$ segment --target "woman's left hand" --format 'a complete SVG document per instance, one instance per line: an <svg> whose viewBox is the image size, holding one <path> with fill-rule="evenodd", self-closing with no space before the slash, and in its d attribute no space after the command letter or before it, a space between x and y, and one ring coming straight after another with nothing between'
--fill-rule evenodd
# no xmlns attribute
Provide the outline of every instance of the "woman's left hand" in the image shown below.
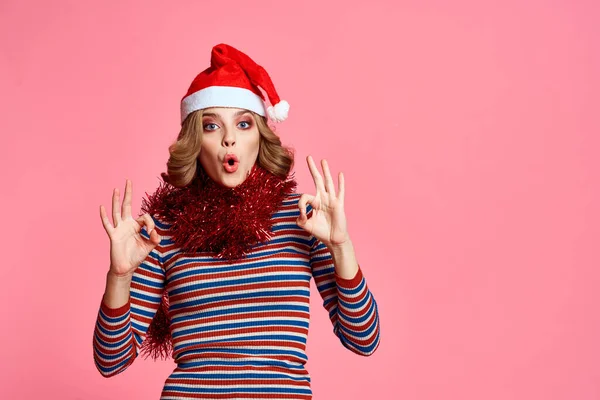
<svg viewBox="0 0 600 400"><path fill-rule="evenodd" d="M337 194L326 159L321 161L324 177L321 176L311 156L307 156L307 162L316 187L316 195L303 194L298 203L300 210L300 216L296 221L299 226L314 236L329 248L340 246L349 241L346 219L344 209L344 178L341 172L338 175L338 187L339 191ZM306 210L307 203L311 205L313 209L311 217L307 219Z"/></svg>

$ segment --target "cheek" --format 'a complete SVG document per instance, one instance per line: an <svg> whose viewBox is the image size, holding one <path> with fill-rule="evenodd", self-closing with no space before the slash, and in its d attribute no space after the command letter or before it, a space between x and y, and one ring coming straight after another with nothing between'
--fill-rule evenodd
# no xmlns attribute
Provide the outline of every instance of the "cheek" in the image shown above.
<svg viewBox="0 0 600 400"><path fill-rule="evenodd" d="M255 158L257 157L259 152L260 142L259 138L258 137L252 141L250 146L250 154Z"/></svg>
<svg viewBox="0 0 600 400"><path fill-rule="evenodd" d="M245 132L245 134L238 137L238 151L245 156L246 160L247 159L258 154L260 139L260 135L258 130L251 132Z"/></svg>
<svg viewBox="0 0 600 400"><path fill-rule="evenodd" d="M253 149L258 152L258 148L260 143L260 134L257 130L254 136L253 135L252 143Z"/></svg>
<svg viewBox="0 0 600 400"><path fill-rule="evenodd" d="M217 138L216 135L207 135L202 138L201 149L201 154L204 153L208 155L213 155L218 153L220 147L220 142Z"/></svg>
<svg viewBox="0 0 600 400"><path fill-rule="evenodd" d="M208 141L203 140L201 147L201 150L199 155L199 159L206 169L207 164L214 164L218 157L218 147L213 145Z"/></svg>
<svg viewBox="0 0 600 400"><path fill-rule="evenodd" d="M260 144L260 138L258 135L253 143L253 147L255 152L259 152L258 151Z"/></svg>

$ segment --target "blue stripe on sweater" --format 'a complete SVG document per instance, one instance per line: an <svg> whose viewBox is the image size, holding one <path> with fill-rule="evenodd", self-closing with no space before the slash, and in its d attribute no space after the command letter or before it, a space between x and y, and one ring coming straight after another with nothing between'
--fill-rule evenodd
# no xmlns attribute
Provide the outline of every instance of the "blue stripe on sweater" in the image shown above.
<svg viewBox="0 0 600 400"><path fill-rule="evenodd" d="M276 305L264 305L258 306L236 307L204 312L200 312L186 316L176 317L171 320L173 324L186 321L225 315L232 314L240 314L250 312L254 312L258 313L266 311L290 311L309 312L309 306L299 306L293 305L280 304Z"/></svg>
<svg viewBox="0 0 600 400"><path fill-rule="evenodd" d="M119 342L111 343L106 342L99 337L97 333L95 333L95 337L98 342L99 343L103 346L109 348L117 348L121 346L127 342L130 341L131 337L132 336L128 335L123 339Z"/></svg>
<svg viewBox="0 0 600 400"><path fill-rule="evenodd" d="M164 286L164 282L157 282L146 279L139 275L135 274L134 274L131 281L148 287L158 288L156 289L162 289Z"/></svg>
<svg viewBox="0 0 600 400"><path fill-rule="evenodd" d="M224 301L238 299L240 296L239 292L234 294L221 296L216 296L203 299L196 299L189 301L170 305L170 309L173 310L188 307L192 307L202 305L208 303ZM287 290L265 291L252 293L253 298L264 298L297 296L310 296L310 289L305 290Z"/></svg>
<svg viewBox="0 0 600 400"><path fill-rule="evenodd" d="M103 373L108 374L120 368L128 362L129 362L129 359L124 359L124 360L117 364L109 368L105 368L100 365L97 362L96 364L97 366Z"/></svg>
<svg viewBox="0 0 600 400"><path fill-rule="evenodd" d="M224 288L247 284L272 282L291 281L310 281L310 276L308 276L297 274L289 274L287 275L259 276L250 278L232 279L225 280L225 279L209 282L194 284L169 291L169 295L176 295L196 290L222 287Z"/></svg>
<svg viewBox="0 0 600 400"><path fill-rule="evenodd" d="M364 306L369 300L370 296L366 295L361 301L354 303L349 303L341 299L339 299L339 305L342 307L349 309L349 310L358 309Z"/></svg>
<svg viewBox="0 0 600 400"><path fill-rule="evenodd" d="M275 328L276 327L295 327L308 328L309 324L306 322L290 320L284 320L270 319L266 321L260 321L238 322L207 326L200 328L195 327L190 329L180 330L172 334L173 339L178 337L201 332L205 332L218 331L232 329L241 329L264 326Z"/></svg>
<svg viewBox="0 0 600 400"><path fill-rule="evenodd" d="M262 341L290 341L293 343L299 343L306 344L306 338L298 336L276 334L270 335L261 334L254 336L234 337L227 339L218 339L207 341L198 341L203 345L218 343L230 343L242 341L261 341L261 343L256 343L263 346L265 346L269 344Z"/></svg>
<svg viewBox="0 0 600 400"><path fill-rule="evenodd" d="M343 294L343 295L352 296L358 293L364 289L365 284L365 280L363 277L357 287L352 289L349 289L341 287L338 288L339 292Z"/></svg>
<svg viewBox="0 0 600 400"><path fill-rule="evenodd" d="M197 354L219 352L219 353L240 354L251 356L294 356L305 361L307 359L307 355L302 352L285 349L286 350L266 349L253 349L234 347L236 348L223 348L219 347L217 348L208 348L189 350L181 353L180 357L183 357L189 354ZM178 350L182 347L188 347L185 345L174 346L174 351Z"/></svg>
<svg viewBox="0 0 600 400"><path fill-rule="evenodd" d="M266 387L256 388L242 388L238 387L222 388L215 388L189 387L166 384L163 390L170 391L176 391L190 393L218 393L222 394L231 393L271 393L294 394L304 394L311 395L311 389L299 388L270 388Z"/></svg>
<svg viewBox="0 0 600 400"><path fill-rule="evenodd" d="M343 315L344 319L350 323L359 324L363 323L371 317L375 306L375 302L372 302L370 306L364 314L363 316L359 317L351 317L347 315L346 314L344 309L340 308L338 309L338 313L342 315Z"/></svg>
<svg viewBox="0 0 600 400"><path fill-rule="evenodd" d="M218 268L203 267L200 269L194 270L173 274L169 278L171 283L172 282L178 279L186 278L190 276L201 275L199 276L205 275L228 272L253 269L272 266L281 266L282 264L281 260L274 260L272 261L266 261L256 262L249 264L244 264L229 266L225 266ZM303 261L289 260L285 260L285 265L292 266L305 266L308 264ZM175 266L183 266L190 263L196 263L198 260L191 260L187 261L179 261L173 265Z"/></svg>
<svg viewBox="0 0 600 400"><path fill-rule="evenodd" d="M236 361L233 359L228 359L227 361L209 360L182 361L177 365L184 370L186 368L194 368L210 366L242 366L273 367L279 367L289 369L293 371L298 369L298 372L304 372L305 370L304 364L300 364L294 365L288 362L273 359L263 360L250 360ZM189 352L185 353L189 355Z"/></svg>
<svg viewBox="0 0 600 400"><path fill-rule="evenodd" d="M103 325L98 324L98 327L100 331L104 334L108 336L117 336L123 333L129 329L129 325L127 324L122 327L122 328L114 330L107 329L102 326Z"/></svg>
<svg viewBox="0 0 600 400"><path fill-rule="evenodd" d="M100 313L103 319L109 323L114 324L121 322L122 322L126 319L128 314L129 314L129 310L125 312L125 314L121 316L112 318L107 316L100 308Z"/></svg>
<svg viewBox="0 0 600 400"><path fill-rule="evenodd" d="M180 373L176 372L171 375L171 378L178 379L189 379L193 380L197 379L218 380L254 379L271 380L289 379L297 381L303 381L310 382L310 378L307 376L299 377L291 376L286 374L268 373L261 373L257 372L255 373L231 374L225 373L221 374L207 373L199 371L195 373Z"/></svg>
<svg viewBox="0 0 600 400"><path fill-rule="evenodd" d="M109 355L100 351L99 352L102 356L102 358L109 360L115 360L120 358L131 351L131 345L130 345L120 352L113 355Z"/></svg>

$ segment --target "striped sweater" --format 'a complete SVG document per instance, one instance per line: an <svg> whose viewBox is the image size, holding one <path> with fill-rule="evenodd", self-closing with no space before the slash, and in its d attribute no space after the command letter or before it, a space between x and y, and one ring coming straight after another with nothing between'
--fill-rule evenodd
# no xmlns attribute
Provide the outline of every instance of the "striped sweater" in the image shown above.
<svg viewBox="0 0 600 400"><path fill-rule="evenodd" d="M161 237L160 243L137 269L132 279L129 302L120 308L112 309L101 302L94 331L93 346L96 367L103 376L110 377L123 371L135 360L150 323L160 303L162 290L166 289L169 295L173 357L177 365L165 383L160 399L311 399L310 377L305 368L307 358L305 350L309 324L310 279L314 279L332 324L334 333L345 347L358 355L371 355L379 345L379 319L375 299L370 292L360 269L353 279L343 279L335 274L331 253L324 244L296 225L299 195L295 193L288 196L274 215L273 234L271 240L253 247L246 258L232 262L216 259L209 253L183 254L174 244L169 235L169 226L155 219L157 232ZM144 228L142 235L148 237Z"/></svg>

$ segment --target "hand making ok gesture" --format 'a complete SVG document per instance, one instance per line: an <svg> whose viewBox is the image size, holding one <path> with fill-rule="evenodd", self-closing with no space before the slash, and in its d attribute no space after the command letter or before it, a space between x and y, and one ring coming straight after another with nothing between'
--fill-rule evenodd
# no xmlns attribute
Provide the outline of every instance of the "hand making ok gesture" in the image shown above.
<svg viewBox="0 0 600 400"><path fill-rule="evenodd" d="M303 194L300 198L298 204L300 211L300 215L296 222L302 228L314 236L328 247L332 248L346 243L349 239L345 214L344 209L344 178L341 172L338 175L338 187L339 191L337 194L326 159L321 161L324 178L320 174L311 156L307 156L307 162L316 187L316 192L314 195L308 194ZM311 205L313 209L311 217L307 219L306 210L307 203Z"/></svg>
<svg viewBox="0 0 600 400"><path fill-rule="evenodd" d="M110 239L110 271L117 276L128 276L132 275L136 269L144 260L160 241L160 237L156 231L154 222L149 214L145 214L136 219L132 218L131 211L132 185L130 180L126 180L126 185L122 208L120 204L120 198L118 189L114 188L112 202L112 210L113 224L111 224L107 216L104 206L100 206L100 214L103 225ZM149 240L141 235L141 229L145 225L150 234Z"/></svg>

